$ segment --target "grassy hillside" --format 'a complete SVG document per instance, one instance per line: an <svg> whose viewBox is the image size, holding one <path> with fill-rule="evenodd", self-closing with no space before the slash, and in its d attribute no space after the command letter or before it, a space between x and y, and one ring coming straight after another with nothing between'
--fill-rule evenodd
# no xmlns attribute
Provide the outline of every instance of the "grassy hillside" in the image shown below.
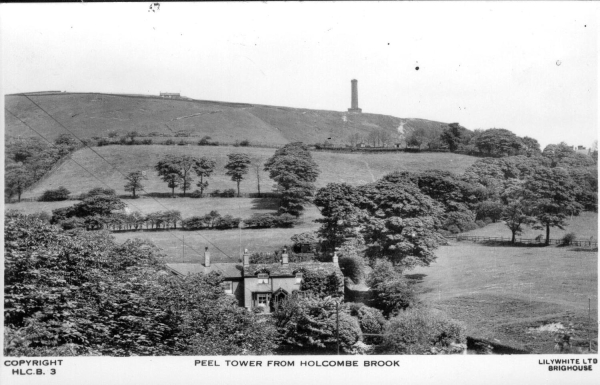
<svg viewBox="0 0 600 385"><path fill-rule="evenodd" d="M81 165L120 194L125 194L123 174L136 170L146 170L149 178L144 184L146 191L151 192L169 193L170 189L158 178L153 168L157 161L167 154L188 154L194 156L206 156L216 160L217 166L214 176L209 179L209 191L235 188L235 184L226 176L224 167L227 161L227 153L242 152L249 154L255 163L260 165L261 192L271 191L273 183L262 169L262 165L276 150L267 148L239 147L169 146L154 145L150 146L110 146L94 148L102 158L86 147L72 154L72 160L67 160L54 171L31 189L23 194L23 198L40 196L44 190L64 186L74 194L80 193L102 184L77 164ZM331 182L343 182L358 185L373 181L394 170L421 171L428 169L438 169L461 173L478 159L476 158L452 153L400 153L378 154L345 154L325 152L316 152L312 155L322 171L316 186L321 187ZM257 191L257 180L255 172L250 172L241 184L241 192L253 193Z"/></svg>
<svg viewBox="0 0 600 385"><path fill-rule="evenodd" d="M123 134L134 129L144 136L154 132L164 135L163 140L182 130L189 131L196 139L208 134L214 140L231 143L237 140L247 139L256 143L279 145L292 141L302 141L306 143L322 142L328 139L335 143L346 143L348 137L354 133L368 134L371 130L380 128L396 133L401 123L406 127L440 127L442 123L417 119L403 119L385 115L367 114L354 115L343 112L316 110L185 99L178 100L138 95L119 95L88 93L38 93L26 95L80 138L102 137L113 131ZM51 141L66 131L55 122L23 95L5 95L6 108ZM37 135L9 114L6 114L6 139Z"/></svg>

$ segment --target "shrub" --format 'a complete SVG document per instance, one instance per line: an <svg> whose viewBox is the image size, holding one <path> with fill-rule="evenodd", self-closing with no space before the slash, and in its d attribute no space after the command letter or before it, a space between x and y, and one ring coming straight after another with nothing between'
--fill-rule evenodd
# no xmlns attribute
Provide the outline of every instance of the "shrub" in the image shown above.
<svg viewBox="0 0 600 385"><path fill-rule="evenodd" d="M415 293L411 285L400 273L396 272L391 262L383 260L378 260L367 278L367 284L373 292L372 305L380 310L387 316L392 315L413 305L417 302Z"/></svg>
<svg viewBox="0 0 600 385"><path fill-rule="evenodd" d="M171 139L167 139L164 143L166 145L175 145L175 141Z"/></svg>
<svg viewBox="0 0 600 385"><path fill-rule="evenodd" d="M187 218L182 221L182 227L187 230L202 229L207 227L207 225L204 217L197 216L194 216Z"/></svg>
<svg viewBox="0 0 600 385"><path fill-rule="evenodd" d="M188 131L184 130L180 130L175 133L175 137L188 137L192 134Z"/></svg>
<svg viewBox="0 0 600 385"><path fill-rule="evenodd" d="M182 139L183 140L180 140L177 144L177 145L182 146L187 145L187 142L186 141Z"/></svg>
<svg viewBox="0 0 600 385"><path fill-rule="evenodd" d="M40 199L40 201L60 201L67 200L69 197L70 191L65 188L66 187L61 186L60 187L54 190L45 190Z"/></svg>
<svg viewBox="0 0 600 385"><path fill-rule="evenodd" d="M576 239L577 238L575 233L571 232L564 235L562 239L562 244L565 245L571 245Z"/></svg>
<svg viewBox="0 0 600 385"><path fill-rule="evenodd" d="M214 226L215 228L223 230L224 229L228 229L237 228L240 222L241 222L241 218L234 218L234 217L230 215L226 215L223 217L221 217L216 220Z"/></svg>
<svg viewBox="0 0 600 385"><path fill-rule="evenodd" d="M384 331L383 343L379 347L379 353L386 354L419 354L458 353L464 351L466 340L465 327L457 321L450 319L442 313L421 308L419 309L410 309L400 313L389 322Z"/></svg>
<svg viewBox="0 0 600 385"><path fill-rule="evenodd" d="M350 255L346 256L341 256L339 259L339 265L341 270L345 277L349 278L355 282L359 282L362 277L362 273L364 266L364 260L357 255Z"/></svg>
<svg viewBox="0 0 600 385"><path fill-rule="evenodd" d="M188 195L192 198L202 198L203 194L202 196L200 189L199 191L198 189L194 191Z"/></svg>
<svg viewBox="0 0 600 385"><path fill-rule="evenodd" d="M357 318L362 332L366 334L382 334L387 323L387 322L381 311L378 309L367 306L361 303L346 303L344 306L344 310L352 316ZM365 342L373 344L379 344L384 340L380 337L374 336L364 336Z"/></svg>
<svg viewBox="0 0 600 385"><path fill-rule="evenodd" d="M477 220L475 223L477 226L481 228L486 226L486 223L485 222L481 220Z"/></svg>
<svg viewBox="0 0 600 385"><path fill-rule="evenodd" d="M457 234L461 232L459 228L455 225L452 225L447 228L447 231L453 234Z"/></svg>
<svg viewBox="0 0 600 385"><path fill-rule="evenodd" d="M241 146L245 147L249 146L250 142L246 139L244 140L243 140L238 144Z"/></svg>
<svg viewBox="0 0 600 385"><path fill-rule="evenodd" d="M108 132L108 137L111 138L116 138L118 136L118 132L113 130L112 130Z"/></svg>
<svg viewBox="0 0 600 385"><path fill-rule="evenodd" d="M483 223L484 221L485 225L488 225L494 222L493 221L490 217L485 217L483 220Z"/></svg>
<svg viewBox="0 0 600 385"><path fill-rule="evenodd" d="M100 138L97 142L97 146L101 147L102 146L110 145L111 143L108 139L104 138Z"/></svg>
<svg viewBox="0 0 600 385"><path fill-rule="evenodd" d="M502 203L495 201L484 201L479 204L476 209L476 219L490 218L493 222L497 222L501 218L503 209L504 207Z"/></svg>
<svg viewBox="0 0 600 385"><path fill-rule="evenodd" d="M114 189L98 187L95 187L90 190L86 193L81 194L79 198L81 201L94 196L103 195L116 196L116 192Z"/></svg>
<svg viewBox="0 0 600 385"><path fill-rule="evenodd" d="M212 197L219 197L221 193L220 190L217 189L215 190L209 194Z"/></svg>
<svg viewBox="0 0 600 385"><path fill-rule="evenodd" d="M228 190L224 190L221 194L221 197L226 197L228 198L235 197L236 193L235 189L226 189Z"/></svg>
<svg viewBox="0 0 600 385"><path fill-rule="evenodd" d="M151 145L153 144L153 140L151 139L144 139L140 142L144 145Z"/></svg>
<svg viewBox="0 0 600 385"><path fill-rule="evenodd" d="M293 227L297 220L293 215L287 214L276 215L266 213L268 214L254 214L252 217L245 220L244 221L247 227L258 228L280 228Z"/></svg>
<svg viewBox="0 0 600 385"><path fill-rule="evenodd" d="M450 231L454 233L455 231L453 230L455 227L460 230L456 232L463 232L475 229L477 226L474 221L475 217L474 213L469 210L463 210L461 211L456 211L448 213L447 212L443 227Z"/></svg>
<svg viewBox="0 0 600 385"><path fill-rule="evenodd" d="M59 224L62 228L64 230L71 230L77 228L85 228L86 226L84 218L72 217L63 220L59 222Z"/></svg>

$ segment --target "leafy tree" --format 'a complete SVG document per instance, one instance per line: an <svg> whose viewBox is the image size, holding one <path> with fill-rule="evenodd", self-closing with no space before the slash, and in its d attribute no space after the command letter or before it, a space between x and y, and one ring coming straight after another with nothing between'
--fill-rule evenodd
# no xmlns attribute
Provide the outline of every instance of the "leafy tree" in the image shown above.
<svg viewBox="0 0 600 385"><path fill-rule="evenodd" d="M533 225L536 221L534 215L534 203L527 200L526 191L524 190L522 181L516 181L504 191L501 198L503 203L501 213L501 217L507 227L511 230L512 236L511 242L515 243L516 239L516 235L520 235L523 231L523 227L527 225Z"/></svg>
<svg viewBox="0 0 600 385"><path fill-rule="evenodd" d="M29 185L33 182L34 178L33 173L22 164L18 164L11 166L7 167L5 175L5 193L10 197L17 195L19 203L20 202L22 194Z"/></svg>
<svg viewBox="0 0 600 385"><path fill-rule="evenodd" d="M416 302L416 296L414 291L408 282L394 267L389 261L377 261L368 277L366 282L373 292L372 306L380 310L387 316L395 314L415 304Z"/></svg>
<svg viewBox="0 0 600 385"><path fill-rule="evenodd" d="M498 156L504 156L517 155L524 151L522 140L509 130L492 128L484 131L477 138L475 142L476 147L483 153Z"/></svg>
<svg viewBox="0 0 600 385"><path fill-rule="evenodd" d="M350 142L351 147L355 147L360 144L363 140L362 135L358 133L352 133L348 138L349 144Z"/></svg>
<svg viewBox="0 0 600 385"><path fill-rule="evenodd" d="M129 138L131 144L133 144L135 142L135 138L139 136L139 134L138 132L134 130L135 131L128 131L125 135L126 138Z"/></svg>
<svg viewBox="0 0 600 385"><path fill-rule="evenodd" d="M230 176L232 181L237 182L237 196L240 197L240 182L244 179L244 175L248 174L248 165L252 162L247 154L238 153L228 154L228 163L224 166L227 170L226 175Z"/></svg>
<svg viewBox="0 0 600 385"><path fill-rule="evenodd" d="M455 152L459 149L461 145L468 143L470 139L470 132L465 128L459 125L459 123L451 123L444 129L440 135L440 139L443 143L447 145L451 152Z"/></svg>
<svg viewBox="0 0 600 385"><path fill-rule="evenodd" d="M521 141L524 149L527 156L539 156L541 155L541 151L539 142L536 139L526 136L521 139Z"/></svg>
<svg viewBox="0 0 600 385"><path fill-rule="evenodd" d="M212 175L216 166L216 161L212 160L205 157L201 157L194 162L193 168L196 173L200 178L200 180L197 185L200 189L200 196L202 196L204 191L209 185L206 179Z"/></svg>
<svg viewBox="0 0 600 385"><path fill-rule="evenodd" d="M339 184L333 183L329 183L326 187L319 189L314 199L314 203L320 210L322 217L315 221L322 224L318 231L319 236L325 240L327 249L333 250L343 243L344 239L352 234L352 229L358 227L361 213L359 208L360 196L354 187L345 183Z"/></svg>
<svg viewBox="0 0 600 385"><path fill-rule="evenodd" d="M164 182L167 182L168 187L172 189L172 197L175 196L174 192L175 188L179 187L182 182L181 169L178 158L169 154L168 156L158 162L155 166L155 169Z"/></svg>
<svg viewBox="0 0 600 385"><path fill-rule="evenodd" d="M382 334L387 324L387 322L381 311L375 308L367 306L361 303L344 303L344 311L353 317L356 317L359 323L361 330L364 334ZM382 338L377 336L364 336L365 342L370 342L376 344L382 343Z"/></svg>
<svg viewBox="0 0 600 385"><path fill-rule="evenodd" d="M503 210L505 206L499 201L486 200L477 205L476 212L476 220L482 220L486 218L490 218L492 222L496 222L501 219Z"/></svg>
<svg viewBox="0 0 600 385"><path fill-rule="evenodd" d="M440 205L427 196L421 193L417 186L410 182L380 180L380 181L360 187L359 191L363 198L360 203L360 207L369 215L364 217L362 232L367 246L366 256L372 260L380 258L388 259L395 265L402 269L410 269L418 265L427 266L436 258L433 250L437 247L440 237L436 230L439 226L439 219L442 213Z"/></svg>
<svg viewBox="0 0 600 385"><path fill-rule="evenodd" d="M314 184L320 172L307 147L302 142L288 143L282 148L277 150L273 156L265 163L265 171L269 171L270 178L274 180L277 184L277 190L281 193L280 206L279 211L282 213L287 213L298 216L301 214L305 207L311 200L315 189Z"/></svg>
<svg viewBox="0 0 600 385"><path fill-rule="evenodd" d="M141 171L133 171L128 174L125 178L127 182L125 185L125 191L131 191L133 198L136 198L136 191L143 190L142 180L148 180L147 176Z"/></svg>
<svg viewBox="0 0 600 385"><path fill-rule="evenodd" d="M337 316L336 311L336 303L341 308L341 304L332 298L319 299L311 296L303 298L289 298L279 305L273 314L273 318L284 343L294 346L319 348L334 351L337 342L336 333ZM345 352L352 353L363 335L357 320L340 309L339 314L339 326L340 348Z"/></svg>
<svg viewBox="0 0 600 385"><path fill-rule="evenodd" d="M546 229L546 245L549 245L550 233L550 227L557 227L563 229L566 224L567 215L578 215L583 206L575 200L580 189L573 181L565 169L561 168L551 168L541 167L537 169L536 173L525 182L525 189L526 199L534 204L535 216L538 222L535 228Z"/></svg>
<svg viewBox="0 0 600 385"><path fill-rule="evenodd" d="M63 201L68 199L69 197L70 191L63 186L60 186L59 188L52 190L45 190L41 197L40 196L40 201Z"/></svg>

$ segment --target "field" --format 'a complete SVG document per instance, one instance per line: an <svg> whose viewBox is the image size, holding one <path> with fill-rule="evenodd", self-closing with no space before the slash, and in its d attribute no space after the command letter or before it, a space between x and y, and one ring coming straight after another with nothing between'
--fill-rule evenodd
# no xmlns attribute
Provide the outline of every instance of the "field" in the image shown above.
<svg viewBox="0 0 600 385"><path fill-rule="evenodd" d="M149 180L144 181L145 190L152 193L170 193L170 188L155 174L154 165L167 154L185 154L198 157L203 156L215 159L217 166L214 174L209 180L209 191L236 188L235 184L226 176L224 167L229 153L240 152L249 154L254 165L259 165L261 192L268 192L272 190L273 183L262 169L264 162L275 153L275 149L248 147L216 147L151 145L153 146L110 146L93 148L99 155L87 148L78 151L72 154L72 160L65 161L54 171L23 194L23 198L39 197L44 190L64 186L74 194L78 194L96 186L108 185L120 194L125 194L123 174L136 170L146 170ZM478 159L465 155L446 153L402 153L380 154L359 154L316 152L312 156L319 166L321 173L316 183L319 188L331 182L345 182L355 186L373 181L394 170L418 171L437 169L461 173ZM240 185L242 193L257 193L257 179L255 169L250 169L246 179Z"/></svg>
<svg viewBox="0 0 600 385"><path fill-rule="evenodd" d="M564 230L557 227L551 227L550 232L550 238L555 239L560 239L567 233L574 232L579 240L587 240L598 241L598 214L591 212L583 212L578 216L568 220L568 225ZM505 224L501 223L493 223L481 228L464 233L465 235L491 237L500 237L511 238L511 232ZM545 230L536 230L528 227L516 238L533 239L541 233L545 239Z"/></svg>
<svg viewBox="0 0 600 385"><path fill-rule="evenodd" d="M437 251L438 260L428 268L419 268L410 272L410 277L417 279L422 300L466 324L469 336L482 338L539 353L552 353L555 334L543 330L547 328L564 327L573 331L574 345L583 348L587 346L588 320L588 298L592 301L592 336L597 339L597 290L597 274L598 268L597 251L579 251L573 248L551 247L493 247L467 242L451 242L449 246L443 246Z"/></svg>

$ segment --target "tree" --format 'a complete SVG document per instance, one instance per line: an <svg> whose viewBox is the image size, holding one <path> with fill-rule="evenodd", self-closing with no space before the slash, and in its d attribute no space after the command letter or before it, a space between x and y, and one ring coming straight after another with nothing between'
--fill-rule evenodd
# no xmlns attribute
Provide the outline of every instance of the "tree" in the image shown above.
<svg viewBox="0 0 600 385"><path fill-rule="evenodd" d="M333 183L329 183L326 187L319 189L314 199L314 203L321 212L322 217L315 221L322 224L318 231L319 236L325 240L326 246L329 250L333 250L342 244L345 238L353 234L352 229L359 227L359 220L361 213L359 208L360 196L354 187L345 183L339 184Z"/></svg>
<svg viewBox="0 0 600 385"><path fill-rule="evenodd" d="M566 224L567 215L578 215L582 207L575 199L579 193L580 189L573 181L566 170L562 168L553 168L539 167L534 174L524 183L526 199L534 204L534 215L538 222L535 228L546 229L546 245L549 245L550 235L550 227L558 227L563 229Z"/></svg>
<svg viewBox="0 0 600 385"><path fill-rule="evenodd" d="M384 315L389 316L407 308L415 304L416 300L416 296L414 291L406 279L398 272L394 268L391 262L382 260L376 262L366 282L373 293L372 306L382 311Z"/></svg>
<svg viewBox="0 0 600 385"><path fill-rule="evenodd" d="M320 348L334 351L336 344L337 315L336 306L342 307L338 300L329 297L322 299L312 296L308 296L304 298L288 298L279 305L273 314L273 318L284 343L294 346ZM357 319L339 309L339 326L340 348L345 352L351 353L362 337L362 333Z"/></svg>
<svg viewBox="0 0 600 385"><path fill-rule="evenodd" d="M21 200L21 195L29 185L33 182L34 178L32 172L23 165L21 164L15 164L15 165L7 167L5 177L5 191L7 196L11 197L17 195L19 203Z"/></svg>
<svg viewBox="0 0 600 385"><path fill-rule="evenodd" d="M362 232L367 246L366 256L372 260L383 258L389 260L401 270L413 268L418 265L427 266L436 258L433 250L437 247L440 236L436 231L440 224L439 219L443 212L441 206L423 193L411 182L381 180L374 183L359 187L358 190L362 197L360 206L368 215L364 216Z"/></svg>
<svg viewBox="0 0 600 385"><path fill-rule="evenodd" d="M447 125L445 129L442 132L440 136L441 141L447 145L451 152L456 152L460 147L460 146L469 142L471 134L467 129L459 125L459 123L452 123Z"/></svg>
<svg viewBox="0 0 600 385"><path fill-rule="evenodd" d="M475 143L480 152L500 157L505 156L517 155L524 152L524 147L521 139L509 130L492 128L484 131L476 138Z"/></svg>
<svg viewBox="0 0 600 385"><path fill-rule="evenodd" d="M237 196L240 197L240 182L244 179L244 175L248 174L248 165L252 162L247 154L239 153L228 154L228 163L224 166L227 170L226 175L230 176L232 181L237 182Z"/></svg>
<svg viewBox="0 0 600 385"><path fill-rule="evenodd" d="M141 171L133 171L128 174L125 178L127 182L125 185L125 191L131 191L133 198L136 198L136 191L143 190L143 186L141 182L143 180L148 180L147 176Z"/></svg>
<svg viewBox="0 0 600 385"><path fill-rule="evenodd" d="M299 142L286 144L283 148L277 150L273 156L267 160L264 167L265 171L269 171L270 178L274 180L277 184L277 191L281 192L280 206L279 211L282 213L288 213L297 216L301 214L305 206L310 202L315 189L314 184L320 172L318 166L314 161L311 154L303 143Z"/></svg>
<svg viewBox="0 0 600 385"><path fill-rule="evenodd" d="M181 175L181 171L178 159L172 155L168 155L163 159L158 162L155 166L155 169L164 182L167 182L168 187L172 189L172 197L175 197L174 192L175 188L180 186L182 179Z"/></svg>
<svg viewBox="0 0 600 385"><path fill-rule="evenodd" d="M125 137L130 139L130 143L133 144L135 141L135 137L139 136L139 134L138 132L134 130L135 131L130 131L125 134Z"/></svg>
<svg viewBox="0 0 600 385"><path fill-rule="evenodd" d="M511 242L516 243L516 236L521 234L525 225L533 225L536 221L533 215L534 202L527 201L526 196L526 191L524 190L522 181L516 181L503 192L501 197L503 205L502 206L501 217L507 227L511 230L512 236Z"/></svg>
<svg viewBox="0 0 600 385"><path fill-rule="evenodd" d="M206 178L210 177L214 170L216 166L216 161L212 160L205 157L201 157L194 162L193 167L197 175L201 178L197 185L200 189L200 196L202 196L205 189L208 188L208 183L206 180Z"/></svg>
<svg viewBox="0 0 600 385"><path fill-rule="evenodd" d="M363 140L362 135L358 133L352 133L348 138L349 144L350 142L351 147L355 147L360 144Z"/></svg>
<svg viewBox="0 0 600 385"><path fill-rule="evenodd" d="M541 151L539 142L536 139L526 136L521 139L521 141L525 151L526 156L539 156L541 155Z"/></svg>

